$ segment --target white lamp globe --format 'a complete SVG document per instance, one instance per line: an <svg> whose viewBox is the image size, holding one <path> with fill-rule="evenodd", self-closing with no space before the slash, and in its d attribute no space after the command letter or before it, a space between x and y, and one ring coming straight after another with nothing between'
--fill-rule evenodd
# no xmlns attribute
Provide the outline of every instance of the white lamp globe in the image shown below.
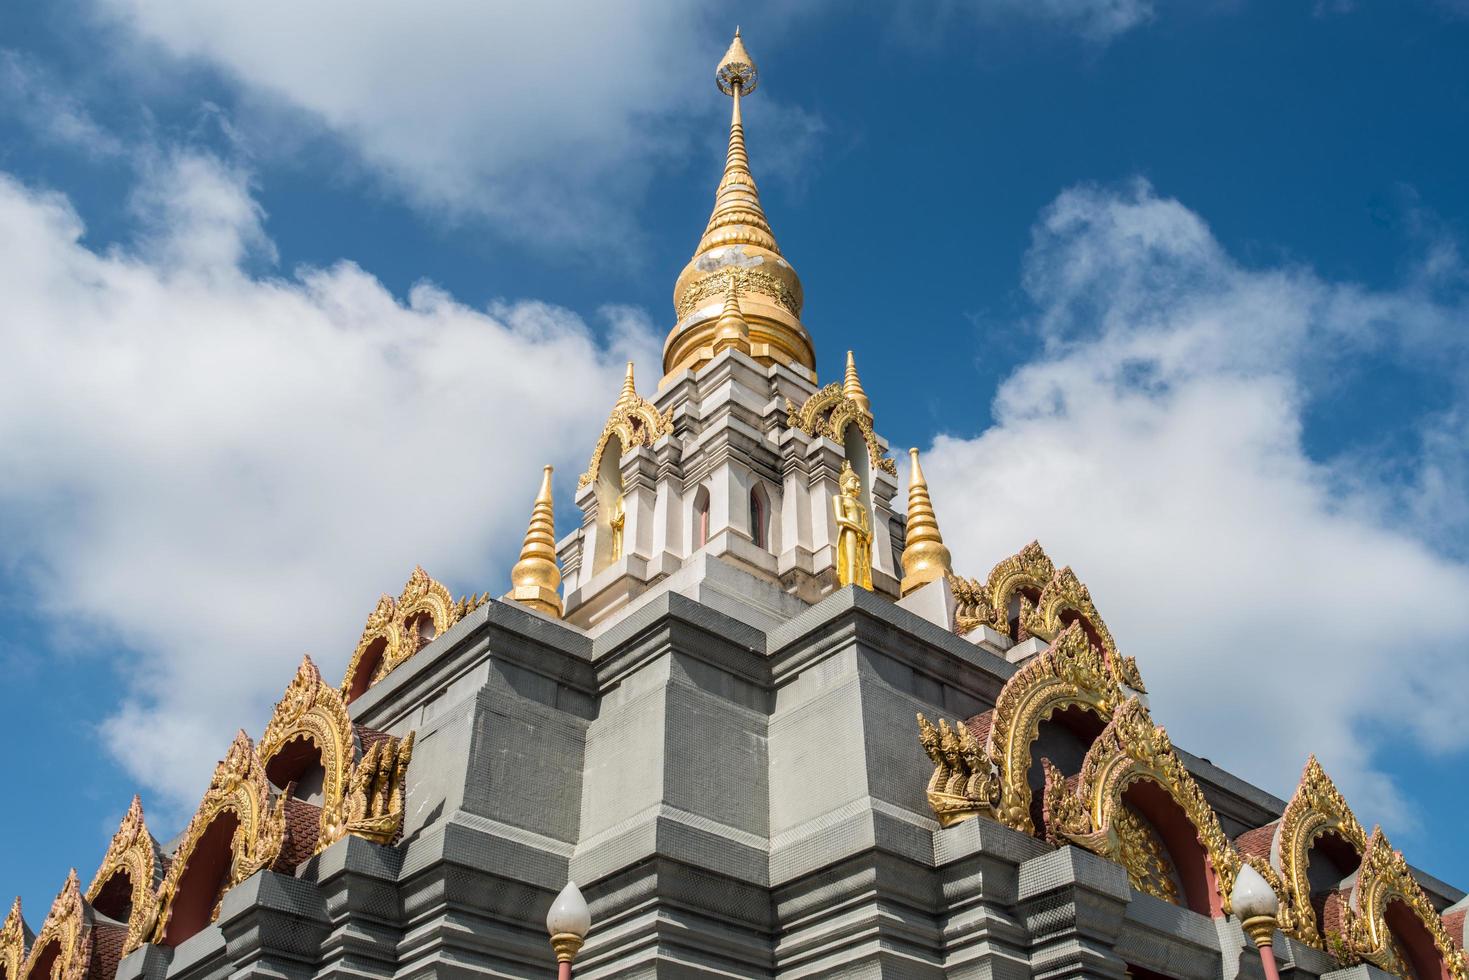
<svg viewBox="0 0 1469 980"><path fill-rule="evenodd" d="M590 913L587 903L575 882L569 881L553 902L546 920L548 932L553 936L568 934L584 939L590 928Z"/></svg>
<svg viewBox="0 0 1469 980"><path fill-rule="evenodd" d="M1273 889L1261 874L1249 864L1242 864L1231 893L1231 902L1234 914L1242 920L1266 916L1274 919L1279 913L1279 900Z"/></svg>

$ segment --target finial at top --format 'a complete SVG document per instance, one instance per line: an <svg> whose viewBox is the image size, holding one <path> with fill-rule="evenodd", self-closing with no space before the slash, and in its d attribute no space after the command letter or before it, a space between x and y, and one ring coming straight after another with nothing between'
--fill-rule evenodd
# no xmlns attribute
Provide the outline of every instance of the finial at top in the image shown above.
<svg viewBox="0 0 1469 980"><path fill-rule="evenodd" d="M617 402L619 406L630 404L638 400L634 375L634 361L627 361L625 379Z"/></svg>
<svg viewBox="0 0 1469 980"><path fill-rule="evenodd" d="M738 26L732 42L716 70L716 81L719 88L726 95L734 96L738 87L740 95L749 95L756 89L758 80L758 69L744 46Z"/></svg>
<svg viewBox="0 0 1469 980"><path fill-rule="evenodd" d="M871 403L862 386L855 365L854 353L849 350L847 356L843 387L843 394L857 405L859 409L871 419L873 415Z"/></svg>

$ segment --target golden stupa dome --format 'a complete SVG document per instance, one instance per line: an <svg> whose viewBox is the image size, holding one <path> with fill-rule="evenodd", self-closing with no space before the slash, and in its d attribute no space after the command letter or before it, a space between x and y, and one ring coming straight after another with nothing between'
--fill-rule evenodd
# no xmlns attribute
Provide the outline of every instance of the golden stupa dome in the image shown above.
<svg viewBox="0 0 1469 980"><path fill-rule="evenodd" d="M748 353L762 363L786 363L815 378L814 347L799 318L803 302L802 286L793 266L783 257L762 208L746 151L741 113L741 97L755 90L759 74L737 30L733 42L715 71L717 85L734 100L726 164L710 218L693 256L676 281L673 298L677 321L664 344L664 379L680 370L699 367L730 343L716 340L730 294L738 295L738 309L748 326Z"/></svg>

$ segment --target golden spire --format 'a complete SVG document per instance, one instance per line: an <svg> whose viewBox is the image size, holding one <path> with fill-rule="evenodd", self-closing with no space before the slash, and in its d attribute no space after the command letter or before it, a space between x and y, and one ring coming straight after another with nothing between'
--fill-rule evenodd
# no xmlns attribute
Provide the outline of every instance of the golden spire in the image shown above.
<svg viewBox="0 0 1469 980"><path fill-rule="evenodd" d="M552 467L548 465L544 469L543 481L533 507L532 515L522 548L519 561L513 566L511 574L512 584L511 599L531 608L559 618L563 611L558 590L561 582L561 575L556 561L552 488ZM631 379L631 365L629 365L629 382Z"/></svg>
<svg viewBox="0 0 1469 980"><path fill-rule="evenodd" d="M616 406L623 406L634 403L638 400L634 376L634 361L628 361L626 367L625 379Z"/></svg>
<svg viewBox="0 0 1469 980"><path fill-rule="evenodd" d="M798 275L782 256L764 211L750 167L742 118L742 99L756 89L759 74L738 31L715 72L718 88L732 98L732 112L726 162L709 219L693 255L674 287L674 305L678 321L664 344L664 379L679 371L703 366L716 354L714 336L722 315L718 299L728 296L730 282L739 289L739 312L746 322L749 353L763 364L784 363L814 381L815 356L811 340L799 319L804 296Z"/></svg>
<svg viewBox="0 0 1469 980"><path fill-rule="evenodd" d="M715 355L726 349L733 348L748 354L750 351L749 326L742 314L737 295L737 284L734 277L730 277L728 283L723 311L716 325L713 348Z"/></svg>
<svg viewBox="0 0 1469 980"><path fill-rule="evenodd" d="M901 593L905 595L922 585L952 575L951 555L941 536L925 478L920 465L918 448L910 449L911 467L905 545L901 558L901 565L904 573L901 583Z"/></svg>
<svg viewBox="0 0 1469 980"><path fill-rule="evenodd" d="M862 412L870 418L873 416L871 404L862 386L857 373L853 352L849 350L847 356L843 392L844 396L853 401Z"/></svg>
<svg viewBox="0 0 1469 980"><path fill-rule="evenodd" d="M776 254L780 252L760 202L758 190L749 168L741 111L741 98L755 90L758 79L756 66L746 51L737 28L732 44L716 69L716 81L721 91L732 97L732 116L725 169L717 191L715 205L704 234L695 252L696 257L718 246L736 243L755 244Z"/></svg>

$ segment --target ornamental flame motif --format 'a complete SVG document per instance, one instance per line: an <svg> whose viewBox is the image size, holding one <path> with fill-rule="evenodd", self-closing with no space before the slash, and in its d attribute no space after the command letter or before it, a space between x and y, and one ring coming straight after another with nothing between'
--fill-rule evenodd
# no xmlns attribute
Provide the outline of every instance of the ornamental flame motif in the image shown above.
<svg viewBox="0 0 1469 980"><path fill-rule="evenodd" d="M131 903L124 949L129 951L149 940L156 925L158 906L157 890L162 878L157 844L146 828L141 800L135 795L86 893L87 902L95 902L107 884L119 875L125 875L131 890Z"/></svg>

